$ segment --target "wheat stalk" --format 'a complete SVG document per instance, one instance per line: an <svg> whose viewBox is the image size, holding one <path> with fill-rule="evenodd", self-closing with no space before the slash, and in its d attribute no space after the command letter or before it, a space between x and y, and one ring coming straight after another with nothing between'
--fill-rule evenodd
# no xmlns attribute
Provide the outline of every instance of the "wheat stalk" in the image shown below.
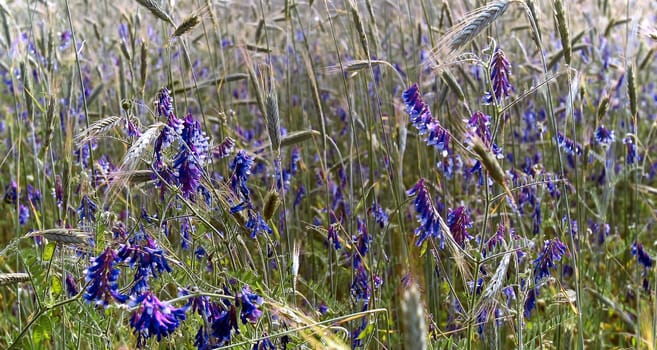
<svg viewBox="0 0 657 350"><path fill-rule="evenodd" d="M143 6L150 11L153 15L170 24L175 27L175 24L172 18L157 5L154 0L136 0L139 4Z"/></svg>
<svg viewBox="0 0 657 350"><path fill-rule="evenodd" d="M130 148L127 152L121 164L120 169L124 171L127 170L133 170L138 160L140 159L144 152L153 142L159 135L159 132L162 127L169 127L159 121L150 126L137 140Z"/></svg>
<svg viewBox="0 0 657 350"><path fill-rule="evenodd" d="M75 142L79 144L84 144L86 143L98 135L106 133L118 124L118 122L122 120L122 118L118 116L108 116L91 124L88 128L79 133L75 138Z"/></svg>
<svg viewBox="0 0 657 350"><path fill-rule="evenodd" d="M22 282L25 282L30 280L30 278L29 274L25 273L0 273L0 286L3 286L10 285Z"/></svg>
<svg viewBox="0 0 657 350"><path fill-rule="evenodd" d="M569 65L571 64L572 51L569 32L567 22L564 4L563 5L563 0L555 0L554 5L555 17L560 36L561 42L563 49L563 54L565 62Z"/></svg>
<svg viewBox="0 0 657 350"><path fill-rule="evenodd" d="M55 228L53 229L49 229L38 231L34 231L25 236L26 237L42 236L50 241L67 244L81 245L85 245L89 243L88 241L90 237L88 234L82 231L74 229Z"/></svg>
<svg viewBox="0 0 657 350"><path fill-rule="evenodd" d="M266 97L266 119L268 132L273 150L277 155L280 150L281 142L280 122L279 111L276 93L272 90Z"/></svg>
<svg viewBox="0 0 657 350"><path fill-rule="evenodd" d="M199 16L195 15L191 15L184 20L175 30L172 36L175 37L179 37L190 31L196 26L200 23L200 21Z"/></svg>
<svg viewBox="0 0 657 350"><path fill-rule="evenodd" d="M504 254L504 255L490 282L484 291L482 295L482 300L492 299L500 290L506 277L507 272L511 258L512 254L508 252Z"/></svg>
<svg viewBox="0 0 657 350"><path fill-rule="evenodd" d="M459 50L470 42L481 32L490 25L498 18L505 13L511 2L518 2L515 0L498 0L490 3L465 15L463 20L448 30L432 51L431 58L428 63L432 68L437 69L445 62L448 62L458 54Z"/></svg>

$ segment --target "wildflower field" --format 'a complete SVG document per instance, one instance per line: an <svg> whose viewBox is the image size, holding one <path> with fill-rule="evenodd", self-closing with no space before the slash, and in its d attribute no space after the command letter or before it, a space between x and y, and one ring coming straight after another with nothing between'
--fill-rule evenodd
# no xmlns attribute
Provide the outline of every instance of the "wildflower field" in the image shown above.
<svg viewBox="0 0 657 350"><path fill-rule="evenodd" d="M657 348L657 233L657 4L646 0L248 0L10 0L0 3L0 191L0 348L7 349L651 349Z"/></svg>

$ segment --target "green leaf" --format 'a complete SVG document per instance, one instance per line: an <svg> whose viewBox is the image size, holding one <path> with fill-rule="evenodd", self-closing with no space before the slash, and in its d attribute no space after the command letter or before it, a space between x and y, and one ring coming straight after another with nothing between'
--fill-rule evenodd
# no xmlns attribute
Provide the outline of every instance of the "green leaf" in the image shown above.
<svg viewBox="0 0 657 350"><path fill-rule="evenodd" d="M57 295L61 294L62 290L62 284L60 279L58 278L52 278L51 281L51 286L52 292L56 295Z"/></svg>
<svg viewBox="0 0 657 350"><path fill-rule="evenodd" d="M56 243L54 242L49 242L46 246L44 250L43 256L43 260L46 261L50 261L52 258L54 254L56 246Z"/></svg>

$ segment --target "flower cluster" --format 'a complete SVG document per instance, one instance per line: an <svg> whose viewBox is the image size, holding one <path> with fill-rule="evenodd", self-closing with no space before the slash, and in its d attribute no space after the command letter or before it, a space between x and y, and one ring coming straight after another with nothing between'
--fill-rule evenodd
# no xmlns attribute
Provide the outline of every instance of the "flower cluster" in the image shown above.
<svg viewBox="0 0 657 350"><path fill-rule="evenodd" d="M92 266L85 270L87 286L84 297L88 302L92 302L107 307L112 300L123 304L127 300L127 296L119 293L117 281L120 273L119 269L115 266L119 260L117 253L109 246L97 257L93 260Z"/></svg>
<svg viewBox="0 0 657 350"><path fill-rule="evenodd" d="M415 196L414 205L418 221L420 223L419 227L415 230L415 234L419 237L415 245L420 246L427 238L435 238L439 240L439 243L441 250L444 246L444 239L440 223L441 218L433 203L430 195L425 185L423 178L420 178L413 188L407 191L407 196Z"/></svg>
<svg viewBox="0 0 657 350"><path fill-rule="evenodd" d="M472 236L468 234L468 229L472 227L472 222L470 218L469 211L464 206L460 206L454 210L450 210L447 216L447 224L454 239L459 245L463 247L468 240L472 239Z"/></svg>
<svg viewBox="0 0 657 350"><path fill-rule="evenodd" d="M428 106L423 100L420 94L418 85L414 84L402 93L402 98L406 107L406 110L410 117L410 121L417 130L420 135L429 134L424 141L430 146L434 146L444 157L448 155L450 150L449 145L451 138L450 133L440 124L438 120L433 118Z"/></svg>
<svg viewBox="0 0 657 350"><path fill-rule="evenodd" d="M492 85L493 91L485 94L483 102L489 104L495 102L499 102L510 95L513 90L513 88L509 81L509 78L511 74L511 67L510 63L505 55L503 50L496 48L489 65L490 75L490 80Z"/></svg>
<svg viewBox="0 0 657 350"><path fill-rule="evenodd" d="M194 120L193 116L190 114L184 119L184 127L181 136L183 143L174 161L173 167L177 173L178 182L181 186L181 190L184 197L193 199L195 194L199 189L201 179L204 165L207 157L209 148L208 143L208 139L202 129L199 121Z"/></svg>
<svg viewBox="0 0 657 350"><path fill-rule="evenodd" d="M565 245L556 237L553 240L545 240L543 250L533 262L534 266L534 277L536 284L544 278L550 276L550 269L556 269L556 262L561 260L567 249Z"/></svg>
<svg viewBox="0 0 657 350"><path fill-rule="evenodd" d="M180 322L186 319L186 315L187 307L177 308L172 307L169 303L160 301L152 292L148 291L137 297L133 304L134 306L138 305L138 309L134 311L130 319L130 326L134 328L134 332L137 336L137 347L144 347L146 340L152 337L157 337L158 341L170 335L180 326Z"/></svg>
<svg viewBox="0 0 657 350"><path fill-rule="evenodd" d="M151 276L158 278L163 271L170 272L172 271L165 258L162 250L151 237L147 235L142 241L137 244L125 244L120 247L117 255L119 260L128 263L131 268L135 268L134 284L132 288L132 293L138 295L149 289L148 281Z"/></svg>

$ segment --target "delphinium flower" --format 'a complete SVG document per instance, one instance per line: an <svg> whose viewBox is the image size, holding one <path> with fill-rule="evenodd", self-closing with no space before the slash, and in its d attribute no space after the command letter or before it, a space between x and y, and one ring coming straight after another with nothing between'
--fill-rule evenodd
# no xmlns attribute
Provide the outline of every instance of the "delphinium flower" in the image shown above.
<svg viewBox="0 0 657 350"><path fill-rule="evenodd" d="M419 135L429 134L425 141L428 145L433 146L439 150L444 157L449 153L449 143L451 139L451 135L437 120L433 118L428 106L423 100L420 94L418 85L414 84L402 93L402 98L406 107L406 110L410 117L410 121L417 130Z"/></svg>
<svg viewBox="0 0 657 350"><path fill-rule="evenodd" d="M95 215L98 209L96 203L87 195L83 195L80 205L77 209L77 213L80 221L82 222L86 221L91 223L95 222L96 218Z"/></svg>
<svg viewBox="0 0 657 350"><path fill-rule="evenodd" d="M137 297L133 304L139 307L133 313L130 319L130 325L134 328L134 332L137 336L137 347L142 347L146 345L147 339L156 336L158 341L174 332L180 325L181 321L185 320L186 316L187 307L176 308L172 307L169 303L160 301L151 291L148 291Z"/></svg>
<svg viewBox="0 0 657 350"><path fill-rule="evenodd" d="M423 178L420 178L413 188L407 191L407 195L411 196L415 196L414 203L417 218L420 224L418 228L415 231L416 236L420 236L419 237L415 245L420 246L427 238L434 238L438 239L440 248L444 248L444 239L441 227L440 226L440 216L433 203L430 195L425 185Z"/></svg>
<svg viewBox="0 0 657 350"><path fill-rule="evenodd" d="M582 147L576 142L568 138L561 132L557 132L556 140L559 147L564 149L567 155L574 156L578 156L582 154Z"/></svg>
<svg viewBox="0 0 657 350"><path fill-rule="evenodd" d="M181 190L185 198L193 199L199 188L203 171L203 167L208 153L208 140L201 128L200 122L195 120L190 113L184 120L184 128L181 137L183 143L177 155L174 160L173 168L176 170L178 182L181 186Z"/></svg>
<svg viewBox="0 0 657 350"><path fill-rule="evenodd" d="M545 240L543 250L533 262L534 268L534 277L536 284L544 278L550 276L550 269L556 269L556 262L561 260L567 249L565 245L556 237L553 240Z"/></svg>
<svg viewBox="0 0 657 350"><path fill-rule="evenodd" d="M463 206L460 206L453 210L450 210L447 216L447 224L454 239L459 245L463 247L466 242L473 238L468 234L468 229L472 227L472 221L471 221L468 209Z"/></svg>
<svg viewBox="0 0 657 350"><path fill-rule="evenodd" d="M627 149L626 156L626 163L629 164L633 164L639 161L640 159L639 155L638 154L637 146L635 142L635 138L633 134L627 134L623 140L623 144L625 144Z"/></svg>
<svg viewBox="0 0 657 350"><path fill-rule="evenodd" d="M149 289L147 282L151 276L158 278L162 272L171 272L172 270L169 265L163 251L150 236L146 235L144 239L139 242L132 242L132 244L124 244L119 248L117 256L119 260L128 263L131 268L135 268L135 273L134 284L132 289L132 293L138 295Z"/></svg>
<svg viewBox="0 0 657 350"><path fill-rule="evenodd" d="M120 273L119 269L115 266L118 261L118 257L115 251L109 246L97 257L93 261L92 265L85 270L87 286L83 297L89 302L93 302L106 307L113 301L123 303L127 300L127 296L119 293L117 281Z"/></svg>
<svg viewBox="0 0 657 350"><path fill-rule="evenodd" d="M604 125L599 125L596 129L594 133L595 141L599 144L603 145L604 146L608 146L615 141L615 135L613 130L611 130L607 129Z"/></svg>
<svg viewBox="0 0 657 350"><path fill-rule="evenodd" d="M247 321L251 323L256 323L262 315L262 311L257 308L263 304L264 300L262 297L252 292L249 286L245 285L237 296L237 300L238 300L241 307L240 318L243 324L247 324Z"/></svg>
<svg viewBox="0 0 657 350"><path fill-rule="evenodd" d="M510 63L505 55L503 50L496 48L489 65L490 79L493 90L492 92L487 92L484 97L484 103L489 104L495 102L501 102L504 98L508 97L513 90L513 88L509 81L509 78L511 74L511 67Z"/></svg>

